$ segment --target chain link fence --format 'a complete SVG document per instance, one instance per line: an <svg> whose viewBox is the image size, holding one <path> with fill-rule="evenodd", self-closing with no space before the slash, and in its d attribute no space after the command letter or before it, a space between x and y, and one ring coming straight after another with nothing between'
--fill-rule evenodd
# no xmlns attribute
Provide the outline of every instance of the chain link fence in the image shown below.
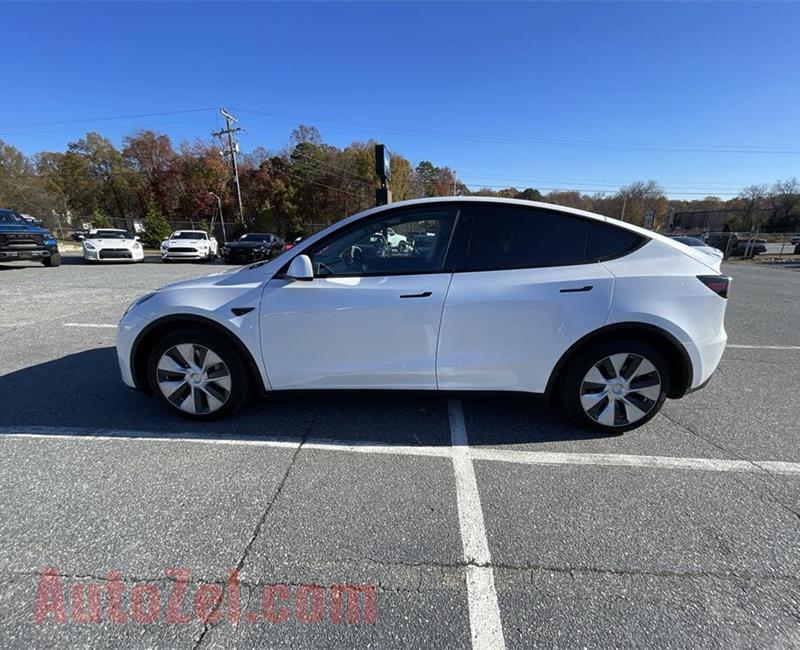
<svg viewBox="0 0 800 650"><path fill-rule="evenodd" d="M677 232L664 233L672 237L690 237L701 240L707 245L718 249L723 252L725 259L732 258L740 258L749 259L757 256L782 258L789 256L800 255L800 232L765 233L761 232L701 232L697 231Z"/></svg>

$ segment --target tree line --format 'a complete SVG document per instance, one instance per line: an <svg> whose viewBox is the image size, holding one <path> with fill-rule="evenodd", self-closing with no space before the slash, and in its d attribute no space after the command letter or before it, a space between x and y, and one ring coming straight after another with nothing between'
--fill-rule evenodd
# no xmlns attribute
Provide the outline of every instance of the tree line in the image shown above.
<svg viewBox="0 0 800 650"><path fill-rule="evenodd" d="M244 221L236 224L238 209L232 187L229 160L220 153L220 143L200 140L175 146L167 135L150 130L138 130L124 137L120 148L95 131L67 145L65 152L41 152L29 157L11 145L0 140L0 205L41 218L52 228L67 221L74 223L90 222L94 227L128 226L136 221L144 225L145 242L155 244L174 226L207 227L216 212L219 195L230 236L246 230L275 232L287 238L309 234L348 215L373 206L378 182L374 162L374 141L355 142L341 149L324 142L316 127L302 125L292 131L288 144L280 151L271 152L259 147L238 159ZM797 179L781 180L771 186L755 185L744 188L738 196L727 200L712 195L698 200L669 200L660 184L653 180L634 182L612 193L559 190L543 193L533 187L471 190L451 168L423 161L415 165L401 154L391 153L392 191L394 201L421 197L457 195L495 196L543 201L587 210L642 225L649 216L655 229L666 228L674 212L705 211L722 214L725 226L733 230L759 229L777 231L796 231L800 222L800 184Z"/></svg>

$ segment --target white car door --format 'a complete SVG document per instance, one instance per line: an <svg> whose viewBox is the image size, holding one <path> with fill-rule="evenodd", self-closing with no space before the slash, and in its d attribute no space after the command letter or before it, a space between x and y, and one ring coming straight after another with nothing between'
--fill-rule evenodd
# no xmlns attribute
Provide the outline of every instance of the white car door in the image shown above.
<svg viewBox="0 0 800 650"><path fill-rule="evenodd" d="M346 227L298 254L309 254L315 274L313 281L293 280L279 275L268 283L263 294L260 321L263 359L273 389L329 388L385 388L436 389L435 358L442 310L451 275L441 269L455 216L456 208L438 205L427 208L406 208L388 210ZM402 254L388 246L384 237L374 235L389 226L401 233L421 229L421 223L436 233L434 245L417 255L408 250Z"/></svg>
<svg viewBox="0 0 800 650"><path fill-rule="evenodd" d="M494 204L467 204L462 209L446 267L454 271L443 314L438 351L437 377L441 389L506 390L544 392L552 370L564 352L581 337L601 327L606 321L611 301L614 278L598 260L606 257L610 246L605 229L617 230L625 241L613 243L619 248L636 246L636 235L601 222L542 209Z"/></svg>

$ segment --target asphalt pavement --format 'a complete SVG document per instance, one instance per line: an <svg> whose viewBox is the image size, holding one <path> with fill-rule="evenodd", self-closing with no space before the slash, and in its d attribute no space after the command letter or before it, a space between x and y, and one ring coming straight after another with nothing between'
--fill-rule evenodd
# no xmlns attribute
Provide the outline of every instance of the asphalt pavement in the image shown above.
<svg viewBox="0 0 800 650"><path fill-rule="evenodd" d="M18 263L0 266L0 641L4 646L267 647L444 647L483 648L576 647L798 647L800 641L800 448L797 443L800 384L800 270L735 263L723 267L733 278L727 325L730 347L707 389L666 404L661 414L640 429L609 438L578 429L540 399L518 395L405 393L296 393L254 401L234 418L206 425L169 414L156 400L126 389L118 378L113 327L131 300L163 284L228 268L218 264L160 264L88 266L69 255L56 269Z"/></svg>

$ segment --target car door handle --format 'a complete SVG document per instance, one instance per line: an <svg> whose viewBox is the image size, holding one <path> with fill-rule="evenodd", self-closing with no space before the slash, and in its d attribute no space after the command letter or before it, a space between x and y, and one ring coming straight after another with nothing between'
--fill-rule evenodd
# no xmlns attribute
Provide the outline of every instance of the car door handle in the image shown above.
<svg viewBox="0 0 800 650"><path fill-rule="evenodd" d="M593 289L593 285L584 285L586 286L575 288L563 288L559 291L563 293L574 292L587 292Z"/></svg>
<svg viewBox="0 0 800 650"><path fill-rule="evenodd" d="M410 294L400 295L401 300L402 299L409 298L426 298L431 296L433 292L429 291L428 291L416 294Z"/></svg>

